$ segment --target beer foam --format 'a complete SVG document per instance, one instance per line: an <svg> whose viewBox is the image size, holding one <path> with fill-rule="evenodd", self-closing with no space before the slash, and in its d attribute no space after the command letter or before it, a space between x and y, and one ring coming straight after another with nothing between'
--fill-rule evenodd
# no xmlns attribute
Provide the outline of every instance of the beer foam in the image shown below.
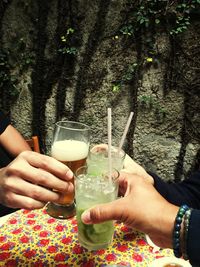
<svg viewBox="0 0 200 267"><path fill-rule="evenodd" d="M88 144L82 141L72 140L61 140L63 141L58 141L54 142L51 149L51 153L52 157L53 157L60 161L74 161L86 158L88 154Z"/></svg>

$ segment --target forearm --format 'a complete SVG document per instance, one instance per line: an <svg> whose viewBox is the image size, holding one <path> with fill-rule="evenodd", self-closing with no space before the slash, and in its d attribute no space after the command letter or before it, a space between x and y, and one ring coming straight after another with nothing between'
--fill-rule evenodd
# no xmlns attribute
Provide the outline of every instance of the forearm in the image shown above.
<svg viewBox="0 0 200 267"><path fill-rule="evenodd" d="M31 149L25 140L22 136L13 126L9 125L3 133L1 134L0 139L1 144L8 153L14 157L15 157L23 151L27 150L31 150Z"/></svg>
<svg viewBox="0 0 200 267"><path fill-rule="evenodd" d="M195 209L196 210L193 210L191 214L189 226L188 231L188 236L187 240L186 249L189 259L193 267L194 266L199 266L200 262L200 255L199 251L200 243L200 211Z"/></svg>
<svg viewBox="0 0 200 267"><path fill-rule="evenodd" d="M154 179L154 185L157 191L166 199L171 203L172 203L179 206L183 204L187 204L189 206L193 208L200 208L200 172L196 172L187 179L179 183L170 183L170 184L164 181L159 177L156 175L151 173L151 175Z"/></svg>

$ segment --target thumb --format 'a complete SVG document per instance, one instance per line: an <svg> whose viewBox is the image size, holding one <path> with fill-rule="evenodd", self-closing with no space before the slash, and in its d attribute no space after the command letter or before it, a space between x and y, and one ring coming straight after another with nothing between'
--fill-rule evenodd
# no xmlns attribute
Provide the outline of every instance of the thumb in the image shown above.
<svg viewBox="0 0 200 267"><path fill-rule="evenodd" d="M122 211L120 203L120 199L109 203L103 204L98 205L83 212L81 218L84 224L93 224L99 223L110 220L119 220L122 216ZM116 209L116 204L118 208Z"/></svg>

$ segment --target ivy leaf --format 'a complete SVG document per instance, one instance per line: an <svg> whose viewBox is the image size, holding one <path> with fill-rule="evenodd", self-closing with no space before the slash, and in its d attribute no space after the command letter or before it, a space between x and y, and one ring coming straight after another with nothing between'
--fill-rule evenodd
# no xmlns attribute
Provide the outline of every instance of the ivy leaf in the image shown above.
<svg viewBox="0 0 200 267"><path fill-rule="evenodd" d="M159 19L155 19L155 23L158 24L160 23L160 20Z"/></svg>

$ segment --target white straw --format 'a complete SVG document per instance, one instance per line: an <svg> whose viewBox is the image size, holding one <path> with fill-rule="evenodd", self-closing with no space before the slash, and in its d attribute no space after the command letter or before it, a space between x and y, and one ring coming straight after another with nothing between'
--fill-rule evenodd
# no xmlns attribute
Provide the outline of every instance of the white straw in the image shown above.
<svg viewBox="0 0 200 267"><path fill-rule="evenodd" d="M112 129L111 124L112 126L111 115L111 108L108 108L107 113L108 111L108 163L109 171L109 175L110 183L112 178L111 176L112 170L112 166L111 151L111 145L112 133Z"/></svg>
<svg viewBox="0 0 200 267"><path fill-rule="evenodd" d="M130 124L134 113L132 112L131 112L127 121L127 123L125 128L121 139L120 142L118 149L119 152L121 150L125 140L127 133L129 129Z"/></svg>

